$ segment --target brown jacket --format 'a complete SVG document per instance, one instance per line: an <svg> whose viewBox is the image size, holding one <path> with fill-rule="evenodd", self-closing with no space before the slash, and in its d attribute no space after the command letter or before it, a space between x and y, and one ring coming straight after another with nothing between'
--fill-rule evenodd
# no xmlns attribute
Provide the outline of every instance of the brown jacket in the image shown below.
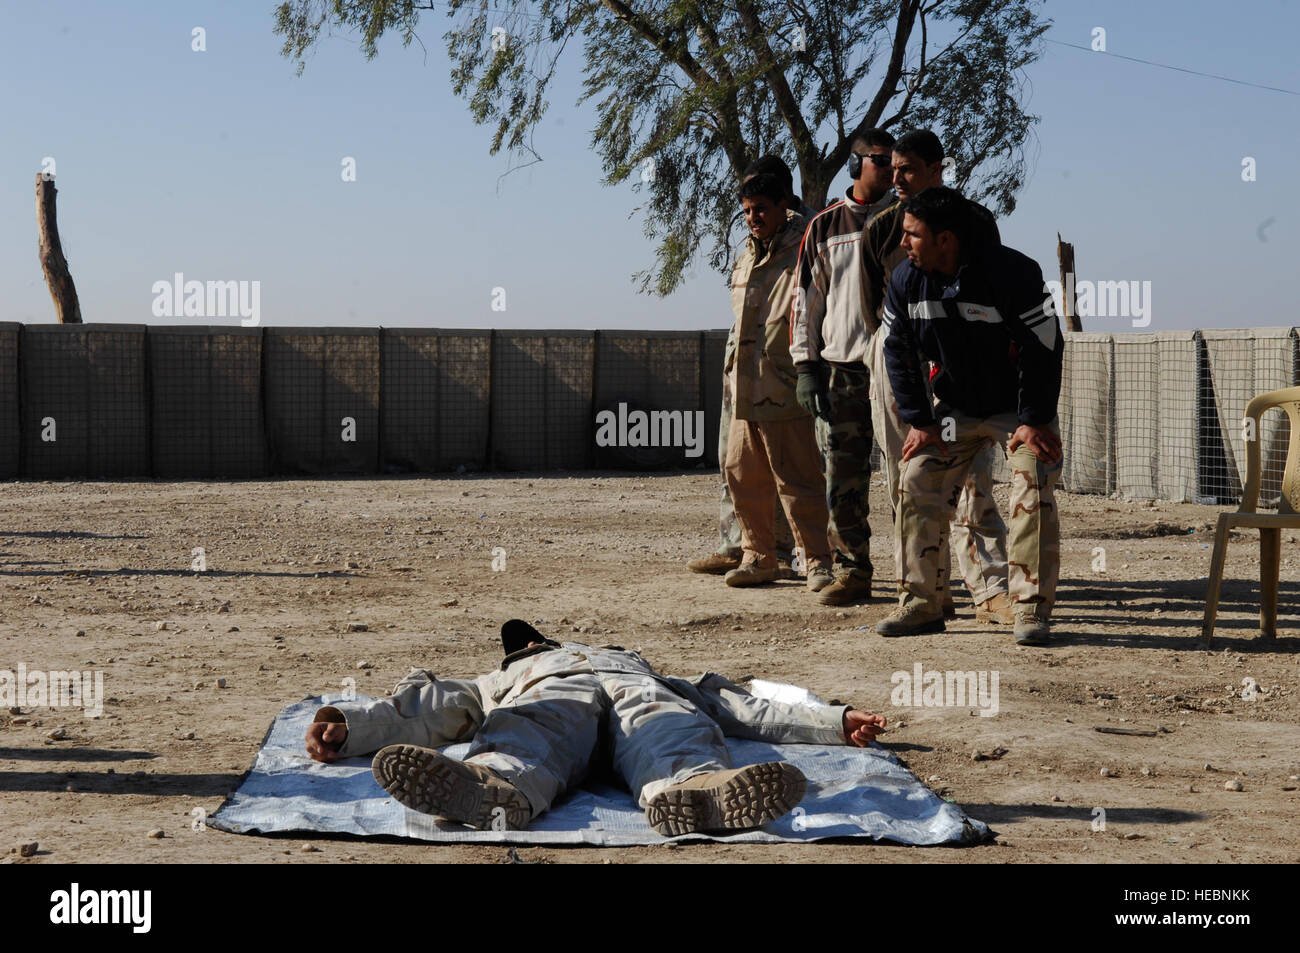
<svg viewBox="0 0 1300 953"><path fill-rule="evenodd" d="M806 221L801 214L789 211L785 225L761 248L751 234L733 266L731 290L736 346L725 367L735 418L742 420L788 420L808 415L796 402L797 374L790 353L789 317L797 281L796 264Z"/></svg>

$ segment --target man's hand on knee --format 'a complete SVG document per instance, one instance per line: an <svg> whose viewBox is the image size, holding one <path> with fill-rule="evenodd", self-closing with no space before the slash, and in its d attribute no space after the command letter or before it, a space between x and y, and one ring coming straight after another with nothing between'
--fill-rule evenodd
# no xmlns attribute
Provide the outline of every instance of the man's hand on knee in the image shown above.
<svg viewBox="0 0 1300 953"><path fill-rule="evenodd" d="M901 455L902 462L908 460L926 446L936 446L940 452L945 454L949 452L947 444L942 440L940 426L936 424L921 428L911 427L902 446Z"/></svg>
<svg viewBox="0 0 1300 953"><path fill-rule="evenodd" d="M865 747L872 743L881 732L885 731L886 720L884 716L855 709L848 709L844 715L844 732L846 743L860 747Z"/></svg>
<svg viewBox="0 0 1300 953"><path fill-rule="evenodd" d="M314 760L329 763L340 759L339 750L345 741L348 731L345 723L329 722L316 722L310 725L306 733L305 744L309 756Z"/></svg>
<svg viewBox="0 0 1300 953"><path fill-rule="evenodd" d="M1013 434L1008 445L1008 452L1013 453L1022 445L1027 446L1040 460L1050 464L1057 464L1062 458L1062 439L1048 427L1022 424Z"/></svg>

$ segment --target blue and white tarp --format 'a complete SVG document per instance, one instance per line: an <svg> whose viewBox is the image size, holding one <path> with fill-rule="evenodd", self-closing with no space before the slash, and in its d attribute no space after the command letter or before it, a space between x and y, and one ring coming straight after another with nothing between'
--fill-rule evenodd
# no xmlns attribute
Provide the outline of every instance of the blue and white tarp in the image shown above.
<svg viewBox="0 0 1300 953"><path fill-rule="evenodd" d="M306 699L285 708L275 719L244 783L207 822L211 827L235 833L309 832L401 837L438 842L620 846L658 844L668 840L650 827L628 790L593 782L561 800L524 830L482 831L409 810L388 796L372 777L369 756L325 764L309 760L304 748L304 735L318 707L339 701L337 695ZM919 846L977 843L990 837L988 827L926 788L887 748L765 743L729 738L728 743L735 765L785 759L799 768L809 780L807 795L794 811L758 830L724 835L685 835L675 840L701 839L751 843L810 842L830 838L863 838ZM806 700L815 705L821 701L797 687L755 682L750 691L787 701ZM465 742L441 749L449 756L464 757L469 746Z"/></svg>

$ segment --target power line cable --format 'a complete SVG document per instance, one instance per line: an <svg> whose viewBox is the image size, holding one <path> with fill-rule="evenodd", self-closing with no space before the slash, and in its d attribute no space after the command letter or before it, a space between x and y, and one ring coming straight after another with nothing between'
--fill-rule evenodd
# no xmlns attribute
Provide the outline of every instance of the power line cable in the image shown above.
<svg viewBox="0 0 1300 953"><path fill-rule="evenodd" d="M1047 38L1047 42L1080 50L1091 53L1099 53L1143 64L1218 80L1245 86L1293 95L1300 96L1300 91L1264 85L1215 74L1174 66L1103 50L1096 50L1089 47Z"/></svg>

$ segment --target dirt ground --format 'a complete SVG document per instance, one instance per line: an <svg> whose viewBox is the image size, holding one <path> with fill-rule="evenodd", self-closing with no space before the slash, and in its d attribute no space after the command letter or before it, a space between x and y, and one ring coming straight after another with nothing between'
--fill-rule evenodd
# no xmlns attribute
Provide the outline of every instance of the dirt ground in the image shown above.
<svg viewBox="0 0 1300 953"><path fill-rule="evenodd" d="M1258 545L1246 534L1233 540L1214 650L1198 644L1215 508L1062 495L1062 583L1052 648L1017 648L1008 629L978 625L959 591L960 617L945 634L886 641L868 628L891 608L892 538L884 517L873 518L877 598L862 607L823 608L799 581L743 591L683 567L715 546L718 476L702 472L646 476L601 473L229 483L10 483L0 495L0 669L103 671L104 717L87 720L78 709L0 708L0 862L506 862L507 848L244 835L194 829L195 807L212 814L248 768L272 717L286 704L356 679L358 691L382 695L414 664L448 675L475 675L499 663L499 623L518 615L552 636L635 647L668 673L690 675L709 670L788 681L887 715L891 728L882 738L922 780L997 831L996 843L964 848L910 848L869 843L520 849L524 862L1300 862L1299 793L1300 547L1283 546L1281 637L1271 646L1258 640ZM999 712L982 718L973 707L893 707L891 675L930 669L999 672ZM1154 736L1100 733L1095 727L1156 729ZM190 572L195 547L204 548L207 572ZM15 849L34 840L39 851L24 859ZM497 547L504 550L504 572L491 568Z"/></svg>

